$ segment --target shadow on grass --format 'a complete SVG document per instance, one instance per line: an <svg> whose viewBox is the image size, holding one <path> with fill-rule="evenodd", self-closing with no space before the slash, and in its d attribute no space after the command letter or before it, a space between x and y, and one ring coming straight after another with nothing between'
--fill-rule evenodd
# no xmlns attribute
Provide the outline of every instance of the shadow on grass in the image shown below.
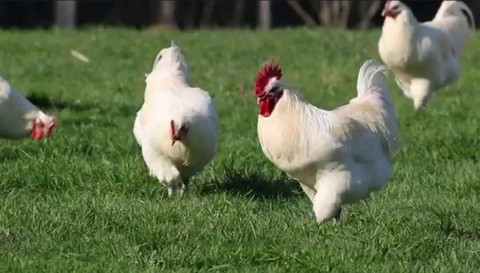
<svg viewBox="0 0 480 273"><path fill-rule="evenodd" d="M1 228L0 229L0 246L3 246L9 244L13 245L15 242L17 238L16 234L11 232L9 229Z"/></svg>
<svg viewBox="0 0 480 273"><path fill-rule="evenodd" d="M80 103L60 101L55 101L51 99L44 95L39 95L36 94L32 95L28 95L26 98L31 102L42 110L47 111L60 111L66 109L76 112L91 111L91 110L96 111L97 114L102 115L115 115L125 117L130 117L135 116L138 109L130 105L120 104L116 104L112 105L108 104L101 105L84 103Z"/></svg>
<svg viewBox="0 0 480 273"><path fill-rule="evenodd" d="M473 227L465 227L455 221L455 219L460 219L465 217L465 215L458 215L458 212L450 212L440 211L432 207L429 207L430 212L437 217L438 222L437 229L447 238L453 238L464 239L472 241L480 241L480 229L473 225Z"/></svg>
<svg viewBox="0 0 480 273"><path fill-rule="evenodd" d="M0 150L0 163L3 163L17 161L19 158L18 154L13 148L7 147L1 147ZM10 142L11 142L16 140L4 140Z"/></svg>
<svg viewBox="0 0 480 273"><path fill-rule="evenodd" d="M224 192L235 195L240 195L257 199L286 199L301 195L301 190L297 182L289 179L268 179L258 174L242 174L238 172L226 172L223 177L216 178L206 185L199 189L199 193L202 195L206 195Z"/></svg>
<svg viewBox="0 0 480 273"><path fill-rule="evenodd" d="M29 101L41 109L47 111L68 109L74 111L80 112L81 111L85 111L98 108L98 106L90 104L70 103L72 102L56 101L52 100L45 95L34 94L26 96Z"/></svg>

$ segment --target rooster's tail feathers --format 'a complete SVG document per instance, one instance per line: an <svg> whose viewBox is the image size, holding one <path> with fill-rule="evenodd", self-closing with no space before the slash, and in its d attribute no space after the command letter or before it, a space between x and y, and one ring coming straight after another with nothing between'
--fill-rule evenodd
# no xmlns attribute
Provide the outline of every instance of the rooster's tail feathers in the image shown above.
<svg viewBox="0 0 480 273"><path fill-rule="evenodd" d="M366 103L375 110L368 112L372 115L365 114L365 123L372 127L372 129L381 135L389 155L393 155L398 148L397 137L397 130L395 108L389 87L388 87L386 82L387 68L376 61L372 60L367 60L361 67L358 74L357 91L357 98L351 100L361 104Z"/></svg>

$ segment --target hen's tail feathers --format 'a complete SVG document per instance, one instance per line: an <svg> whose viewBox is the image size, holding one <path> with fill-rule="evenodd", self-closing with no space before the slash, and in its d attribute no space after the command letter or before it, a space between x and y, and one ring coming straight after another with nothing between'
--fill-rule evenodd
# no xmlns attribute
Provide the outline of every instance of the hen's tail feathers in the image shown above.
<svg viewBox="0 0 480 273"><path fill-rule="evenodd" d="M376 93L380 92L383 93L387 93L386 96L390 97L390 91L387 86L385 82L387 74L387 69L385 66L374 60L368 60L364 62L359 71L357 82L357 90L358 94L357 97L363 97L368 95L372 93ZM385 92L381 90L386 89Z"/></svg>
<svg viewBox="0 0 480 273"><path fill-rule="evenodd" d="M377 110L379 113L370 119L375 122L370 122L372 127L377 133L381 135L390 156L392 156L398 150L397 131L397 126L395 108L390 89L386 82L387 68L376 61L372 60L367 60L361 67L359 71L357 85L357 96L356 100L361 101L369 101Z"/></svg>
<svg viewBox="0 0 480 273"><path fill-rule="evenodd" d="M472 11L471 10L464 2L460 1L443 1L433 20L437 20L450 16L463 16L465 19L468 25L471 30L475 30L475 19Z"/></svg>
<svg viewBox="0 0 480 273"><path fill-rule="evenodd" d="M472 12L466 4L460 1L443 1L431 23L433 26L441 29L449 34L452 40L454 55L458 56L463 50L466 38L475 33L475 20Z"/></svg>

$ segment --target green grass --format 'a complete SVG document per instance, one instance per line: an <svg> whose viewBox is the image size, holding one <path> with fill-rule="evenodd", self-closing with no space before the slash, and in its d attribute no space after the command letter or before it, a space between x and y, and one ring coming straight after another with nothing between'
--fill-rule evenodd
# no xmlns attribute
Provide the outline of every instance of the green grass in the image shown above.
<svg viewBox="0 0 480 273"><path fill-rule="evenodd" d="M358 69L364 60L378 57L376 46L380 31L364 32L294 29L263 32L241 31L214 31L151 33L116 29L93 29L79 32L31 31L0 31L0 74L49 112L57 113L61 120L61 126L55 137L45 143L27 140L0 142L0 272L201 272L476 272L480 266L480 139L478 135L480 110L480 68L476 60L480 53L480 38L473 39L464 58L463 74L458 83L447 88L433 100L428 111L414 115L411 102L402 96L390 77L398 112L402 149L396 157L394 177L386 189L377 193L367 202L346 207L340 223L316 224L310 203L297 184L272 165L263 155L256 136L257 107L252 88L256 70L265 60L273 58L281 61L286 81L301 90L313 104L330 109L345 103L354 95ZM159 49L170 45L170 38L183 48L195 84L211 92L218 108L221 122L221 140L218 155L211 165L192 179L191 187L183 198L167 199L165 188L148 175L132 133L133 119L142 102L144 86L144 74L148 72ZM70 49L80 50L92 60L86 65L70 56Z"/></svg>

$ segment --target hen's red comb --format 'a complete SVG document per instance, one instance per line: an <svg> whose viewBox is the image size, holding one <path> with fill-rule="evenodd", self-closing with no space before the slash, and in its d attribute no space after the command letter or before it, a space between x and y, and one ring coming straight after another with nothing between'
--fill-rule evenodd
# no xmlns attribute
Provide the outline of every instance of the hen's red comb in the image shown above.
<svg viewBox="0 0 480 273"><path fill-rule="evenodd" d="M387 0L385 3L384 7L382 11L382 16L385 16L386 14L386 13L390 7L390 5L391 5L393 1L391 0Z"/></svg>
<svg viewBox="0 0 480 273"><path fill-rule="evenodd" d="M271 78L276 77L278 80L282 78L282 71L279 67L279 63L277 61L276 65L273 61L269 61L271 62L264 64L261 70L257 72L255 84L255 94L258 96L262 95L263 92L265 87L268 83Z"/></svg>

